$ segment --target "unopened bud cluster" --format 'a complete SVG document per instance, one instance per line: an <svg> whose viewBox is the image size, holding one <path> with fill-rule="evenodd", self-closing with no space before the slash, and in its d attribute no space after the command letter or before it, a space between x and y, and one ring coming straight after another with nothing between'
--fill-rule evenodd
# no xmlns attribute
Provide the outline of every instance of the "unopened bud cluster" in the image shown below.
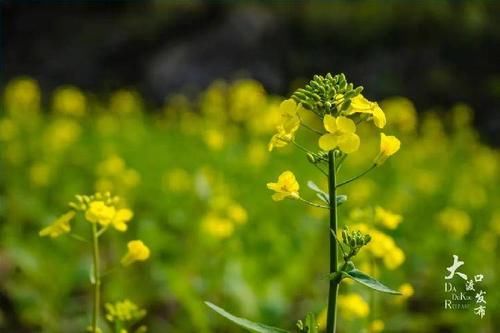
<svg viewBox="0 0 500 333"><path fill-rule="evenodd" d="M104 193L96 193L93 195L76 195L76 202L70 202L69 205L72 208L78 211L86 211L88 208L91 202L96 201L101 201L108 206L112 206L116 205L119 201L119 196L112 196L110 192Z"/></svg>
<svg viewBox="0 0 500 333"><path fill-rule="evenodd" d="M344 74L343 73L333 76L329 73L325 76L315 75L311 81L303 88L298 89L293 93L292 97L296 102L301 104L303 107L316 113L321 117L327 114L335 114L348 109L351 103L351 99L359 94L364 88L360 86L355 88L352 83L348 83Z"/></svg>
<svg viewBox="0 0 500 333"><path fill-rule="evenodd" d="M355 231L350 231L346 225L342 231L342 242L349 247L349 252L345 254L344 258L346 261L356 255L362 247L368 244L371 240L371 236L367 234L362 234L359 230Z"/></svg>

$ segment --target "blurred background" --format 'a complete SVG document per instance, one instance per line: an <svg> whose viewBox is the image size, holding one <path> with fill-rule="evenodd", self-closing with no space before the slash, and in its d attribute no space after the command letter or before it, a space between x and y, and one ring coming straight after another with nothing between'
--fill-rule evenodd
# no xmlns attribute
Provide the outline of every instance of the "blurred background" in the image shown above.
<svg viewBox="0 0 500 333"><path fill-rule="evenodd" d="M88 267L91 261L85 246L67 237L51 240L38 237L38 230L66 211L66 205L75 195L109 190L121 196L136 214L128 234L109 234L104 242L105 263L117 261L128 238L141 239L151 247L152 259L128 271L117 271L104 282L104 300L131 299L149 312L144 321L152 332L241 332L211 313L201 301L210 300L243 316L288 329L310 309L322 317L326 300L327 240L326 215L291 202L273 203L265 186L287 168L293 171L307 194L306 183L311 178L321 186L327 186L299 151L288 149L270 154L266 147L279 119L278 103L316 74L344 72L350 81L365 87L364 96L379 101L388 118L386 133L399 136L403 144L400 153L360 182L344 187L349 198L340 218L378 233L378 243L386 252L373 250L358 262L389 285L402 290L405 297L375 296L354 285L346 285L341 303L339 332L359 332L368 326L372 332L497 332L500 328L500 294L498 290L500 218L499 202L500 52L500 3L493 1L424 1L414 2L340 1L332 3L309 1L292 3L175 1L110 1L63 3L59 2L1 1L0 220L0 332L81 332L88 322ZM461 256L468 274L484 273L488 305L482 320L470 311L445 311L443 278L454 254ZM378 133L362 127L362 151L349 159L342 172L345 179L364 170L378 150ZM314 138L304 134L299 138L314 148ZM80 220L78 228L85 232L86 223Z"/></svg>

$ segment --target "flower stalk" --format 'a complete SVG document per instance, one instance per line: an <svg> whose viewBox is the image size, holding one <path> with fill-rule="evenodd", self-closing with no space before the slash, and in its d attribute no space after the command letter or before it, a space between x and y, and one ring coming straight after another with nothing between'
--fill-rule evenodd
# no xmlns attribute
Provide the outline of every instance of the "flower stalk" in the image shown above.
<svg viewBox="0 0 500 333"><path fill-rule="evenodd" d="M338 224L337 216L336 183L335 152L336 151L329 151L328 156L328 165L330 204L329 202L330 210L330 228L333 232L330 233L330 239L329 243L330 249L330 274L335 274L338 270L338 256L337 241L334 236L337 234ZM338 279L331 279L329 285L327 320L327 333L334 333L336 329L337 301L338 292L340 280Z"/></svg>
<svg viewBox="0 0 500 333"><path fill-rule="evenodd" d="M92 278L93 294L93 306L91 328L92 326L92 333L98 333L98 322L100 306L100 288L101 284L100 277L99 249L98 233L97 229L97 225L94 223L92 226L93 260L93 268L92 272L93 274Z"/></svg>

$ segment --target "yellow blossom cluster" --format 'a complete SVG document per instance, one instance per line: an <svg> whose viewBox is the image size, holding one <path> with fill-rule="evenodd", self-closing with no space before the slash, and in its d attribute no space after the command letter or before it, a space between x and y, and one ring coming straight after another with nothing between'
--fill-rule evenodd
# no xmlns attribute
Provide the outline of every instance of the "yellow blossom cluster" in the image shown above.
<svg viewBox="0 0 500 333"><path fill-rule="evenodd" d="M129 321L133 321L141 319L146 315L146 310L140 308L134 303L127 299L113 303L105 303L106 313L106 319L111 322L119 321L124 322Z"/></svg>
<svg viewBox="0 0 500 333"><path fill-rule="evenodd" d="M241 225L246 223L248 218L246 210L242 206L226 196L217 196L211 200L209 210L202 219L201 224L202 230L206 233L216 238L221 239L227 238L233 234L236 226Z"/></svg>

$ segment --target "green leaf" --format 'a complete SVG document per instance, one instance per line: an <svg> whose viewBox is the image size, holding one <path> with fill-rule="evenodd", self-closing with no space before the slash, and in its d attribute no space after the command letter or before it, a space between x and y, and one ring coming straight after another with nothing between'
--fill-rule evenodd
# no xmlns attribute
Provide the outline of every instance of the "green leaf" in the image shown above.
<svg viewBox="0 0 500 333"><path fill-rule="evenodd" d="M347 196L345 195L338 195L337 194L336 199L337 206L339 206L345 202L347 201Z"/></svg>
<svg viewBox="0 0 500 333"><path fill-rule="evenodd" d="M330 197L329 194L320 189L314 182L309 180L307 183L307 186L312 190L316 192L318 197L319 198L326 203L329 204Z"/></svg>
<svg viewBox="0 0 500 333"><path fill-rule="evenodd" d="M290 332L282 329L269 326L260 323L256 323L243 318L237 317L229 313L223 309L209 302L205 302L206 305L219 314L227 319L240 326L250 331L261 333L290 333Z"/></svg>
<svg viewBox="0 0 500 333"><path fill-rule="evenodd" d="M308 329L307 333L318 333L318 326L314 313L308 313L306 317L306 323L305 325Z"/></svg>
<svg viewBox="0 0 500 333"><path fill-rule="evenodd" d="M359 283L364 285L372 289L380 292L385 293L396 295L401 295L401 293L390 288L384 285L380 282L372 277L362 272L357 269L353 269L349 271L341 271L344 276L352 279Z"/></svg>

